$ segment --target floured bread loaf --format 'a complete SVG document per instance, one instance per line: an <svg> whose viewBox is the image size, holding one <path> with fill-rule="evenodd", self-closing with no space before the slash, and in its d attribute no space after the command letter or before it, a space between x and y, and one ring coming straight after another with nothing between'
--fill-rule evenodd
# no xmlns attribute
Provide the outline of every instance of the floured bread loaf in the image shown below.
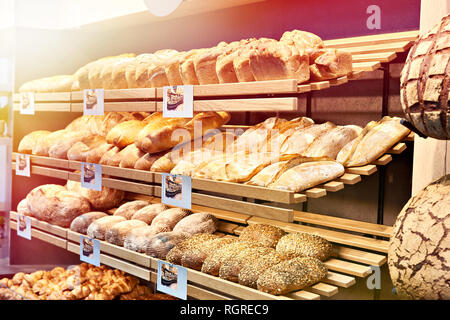
<svg viewBox="0 0 450 320"><path fill-rule="evenodd" d="M127 69L128 65L135 63L136 57L128 57L126 58L120 59L120 60L115 63L114 62L113 68L111 74L111 85L110 89L124 89L129 88L128 84L127 75Z"/></svg>
<svg viewBox="0 0 450 320"><path fill-rule="evenodd" d="M25 198L18 203L17 208L17 213L22 215L29 216L33 217L33 213L28 209L28 206L27 199Z"/></svg>
<svg viewBox="0 0 450 320"><path fill-rule="evenodd" d="M81 234L86 234L88 228L91 223L98 219L108 216L106 213L102 212L94 211L95 212L90 212L83 214L79 216L73 220L70 226L70 230L77 232Z"/></svg>
<svg viewBox="0 0 450 320"><path fill-rule="evenodd" d="M163 232L153 236L148 242L145 252L146 254L159 259L166 259L166 256L170 250L174 247L179 243L189 237L189 234L173 232Z"/></svg>
<svg viewBox="0 0 450 320"><path fill-rule="evenodd" d="M155 234L153 230L150 226L144 226L142 227L135 228L129 231L124 239L124 244L123 246L127 249L141 253L145 253L148 244Z"/></svg>
<svg viewBox="0 0 450 320"><path fill-rule="evenodd" d="M90 132L74 131L68 132L60 139L49 148L49 156L53 158L64 159L68 159L67 155L68 151L72 148L72 146L78 142L89 141L90 139Z"/></svg>
<svg viewBox="0 0 450 320"><path fill-rule="evenodd" d="M285 231L278 227L270 225L264 224L253 224L243 229L239 237L239 241L248 241L256 244L260 246L267 247L275 248L278 242L286 233Z"/></svg>
<svg viewBox="0 0 450 320"><path fill-rule="evenodd" d="M87 158L90 151L101 146L107 142L104 137L95 135L97 136L91 136L76 143L72 145L72 146L67 152L67 159L74 161L87 162Z"/></svg>
<svg viewBox="0 0 450 320"><path fill-rule="evenodd" d="M123 217L119 216L106 216L101 218L100 218L92 222L87 229L87 233L88 237L97 239L101 240L105 240L105 238L106 232L116 224L127 220Z"/></svg>
<svg viewBox="0 0 450 320"><path fill-rule="evenodd" d="M126 64L130 62L130 58L131 60L135 59L135 54L127 54L122 56L118 56L112 59L105 61L99 72L98 77L99 78L94 81L101 85L99 88L108 89L114 89L115 85L113 77L113 74L117 66L121 64ZM126 86L121 88L128 88Z"/></svg>
<svg viewBox="0 0 450 320"><path fill-rule="evenodd" d="M120 246L123 246L124 241L127 234L132 230L136 228L143 227L147 225L145 222L138 220L127 220L118 223L114 225L108 230L106 232L105 236L105 240L110 243Z"/></svg>
<svg viewBox="0 0 450 320"><path fill-rule="evenodd" d="M144 221L146 223L150 225L155 217L162 212L169 209L170 208L166 205L161 203L156 203L158 204L151 204L144 207L138 210L132 215L131 219Z"/></svg>
<svg viewBox="0 0 450 320"><path fill-rule="evenodd" d="M172 230L178 222L192 213L190 210L179 208L171 208L160 213L152 220L151 226L155 231L155 233L158 233L168 229Z"/></svg>
<svg viewBox="0 0 450 320"><path fill-rule="evenodd" d="M173 229L174 232L182 232L192 234L204 233L208 233L212 234L216 231L218 226L218 222L217 218L213 215L209 213L205 212L197 212L199 213L194 213L184 218L177 223Z"/></svg>
<svg viewBox="0 0 450 320"><path fill-rule="evenodd" d="M33 150L35 150L38 145L42 144L44 139L50 134L51 134L51 131L43 130L38 130L30 133L24 136L21 140L18 147L18 152L24 154L33 154Z"/></svg>
<svg viewBox="0 0 450 320"><path fill-rule="evenodd" d="M275 181L268 186L270 188L298 192L335 179L344 174L344 168L340 163L332 161L315 161L301 164L290 169L281 174Z"/></svg>
<svg viewBox="0 0 450 320"><path fill-rule="evenodd" d="M68 181L66 186L69 191L77 192L82 196L86 198L91 204L92 208L99 211L103 211L108 210L115 207L123 200L124 196L124 191L110 188L106 187L102 187L102 191L91 190L93 189L82 188L80 182L72 181Z"/></svg>
<svg viewBox="0 0 450 320"><path fill-rule="evenodd" d="M276 250L281 254L287 256L293 256L310 257L315 258L321 261L324 261L330 257L332 253L332 246L330 242L323 238L317 235L305 233L289 233L281 238L276 246Z"/></svg>
<svg viewBox="0 0 450 320"><path fill-rule="evenodd" d="M275 177L288 161L281 161L269 165L264 168L251 178L246 184L258 186L265 187L273 181Z"/></svg>
<svg viewBox="0 0 450 320"><path fill-rule="evenodd" d="M130 220L135 213L139 210L149 205L150 204L146 201L140 200L134 200L136 201L132 201L122 204L114 213L115 216L121 216L128 220Z"/></svg>
<svg viewBox="0 0 450 320"><path fill-rule="evenodd" d="M284 142L281 146L281 154L295 154L302 155L307 149L312 142L318 137L327 131L336 127L336 125L330 122L325 122L327 123L313 125L294 131Z"/></svg>

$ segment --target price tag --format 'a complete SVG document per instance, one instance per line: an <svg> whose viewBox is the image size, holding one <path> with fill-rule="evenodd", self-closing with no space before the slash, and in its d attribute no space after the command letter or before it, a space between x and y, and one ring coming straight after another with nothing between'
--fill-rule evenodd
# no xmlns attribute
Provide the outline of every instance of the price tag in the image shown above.
<svg viewBox="0 0 450 320"><path fill-rule="evenodd" d="M17 235L26 239L31 240L31 221L30 217L21 214L17 214Z"/></svg>
<svg viewBox="0 0 450 320"><path fill-rule="evenodd" d="M166 173L162 173L162 190L161 201L162 203L187 209L191 209L192 191L192 181L191 177L187 176L179 175L173 175Z"/></svg>
<svg viewBox="0 0 450 320"><path fill-rule="evenodd" d="M183 85L181 86L167 86L163 87L163 117L191 118L193 117L193 85Z"/></svg>
<svg viewBox="0 0 450 320"><path fill-rule="evenodd" d="M100 241L97 239L90 238L86 236L80 235L80 260L82 261L96 266L100 266Z"/></svg>
<svg viewBox="0 0 450 320"><path fill-rule="evenodd" d="M83 93L83 114L86 115L104 115L104 89L85 89Z"/></svg>
<svg viewBox="0 0 450 320"><path fill-rule="evenodd" d="M157 290L164 293L169 294L183 300L187 300L187 270L183 267L158 260L157 281Z"/></svg>
<svg viewBox="0 0 450 320"><path fill-rule="evenodd" d="M35 97L34 92L23 92L21 93L20 94L20 114L34 115L35 113Z"/></svg>
<svg viewBox="0 0 450 320"><path fill-rule="evenodd" d="M31 173L30 166L30 155L28 154L17 154L16 157L16 175L30 177L30 171Z"/></svg>
<svg viewBox="0 0 450 320"><path fill-rule="evenodd" d="M81 164L81 185L82 187L98 191L102 191L102 168L100 164L95 164L83 162Z"/></svg>

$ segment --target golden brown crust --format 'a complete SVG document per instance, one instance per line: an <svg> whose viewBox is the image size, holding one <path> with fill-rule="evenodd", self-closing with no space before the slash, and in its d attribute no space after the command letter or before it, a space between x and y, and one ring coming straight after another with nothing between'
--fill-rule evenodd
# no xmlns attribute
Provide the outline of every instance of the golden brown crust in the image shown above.
<svg viewBox="0 0 450 320"><path fill-rule="evenodd" d="M323 238L319 236L313 234L303 233L291 233L282 237L279 241L276 247L277 252L283 255L291 256L310 257L315 258L321 261L324 261L330 257L332 253L332 246L330 242Z"/></svg>
<svg viewBox="0 0 450 320"><path fill-rule="evenodd" d="M249 241L257 244L264 247L268 247L275 248L280 238L284 236L286 232L280 228L275 226L264 224L252 224L245 228L240 235L239 238L240 241Z"/></svg>

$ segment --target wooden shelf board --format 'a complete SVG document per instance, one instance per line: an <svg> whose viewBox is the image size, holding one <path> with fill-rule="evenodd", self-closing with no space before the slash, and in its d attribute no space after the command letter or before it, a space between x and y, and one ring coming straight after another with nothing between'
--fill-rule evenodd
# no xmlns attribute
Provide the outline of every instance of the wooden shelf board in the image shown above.
<svg viewBox="0 0 450 320"><path fill-rule="evenodd" d="M354 263L336 259L332 258L324 262L327 267L331 270L348 274L363 278L366 277L372 273L372 271L370 267Z"/></svg>
<svg viewBox="0 0 450 320"><path fill-rule="evenodd" d="M381 67L381 63L377 61L373 61L369 62L357 62L353 63L353 70L358 71L373 71L378 69Z"/></svg>
<svg viewBox="0 0 450 320"><path fill-rule="evenodd" d="M108 102L104 101L104 112L125 112L129 111L144 112L152 112L156 111L156 101L132 101L112 102ZM69 111L74 112L83 112L83 103L71 103Z"/></svg>
<svg viewBox="0 0 450 320"><path fill-rule="evenodd" d="M387 151L387 153L392 154L401 154L407 147L405 143L401 142L400 142L393 147Z"/></svg>
<svg viewBox="0 0 450 320"><path fill-rule="evenodd" d="M337 294L338 292L338 288L332 285L324 283L318 283L307 289L307 290L317 294L322 295L328 297L330 297Z"/></svg>
<svg viewBox="0 0 450 320"><path fill-rule="evenodd" d="M370 164L368 165L367 165L359 167L351 167L345 168L345 172L350 174L363 175L371 175L377 171L377 169L376 165L372 165Z"/></svg>
<svg viewBox="0 0 450 320"><path fill-rule="evenodd" d="M141 100L146 99L156 99L156 92L155 88L135 88L131 89L109 89L104 91L104 101L113 100L126 100L137 99ZM77 91L71 93L71 101L83 101L83 91Z"/></svg>
<svg viewBox="0 0 450 320"><path fill-rule="evenodd" d="M41 103L35 103L35 112L70 112L71 110L71 106L70 102L43 102ZM20 104L18 103L14 103L13 108L13 109L16 113L20 111Z"/></svg>
<svg viewBox="0 0 450 320"><path fill-rule="evenodd" d="M384 44L393 42L404 41L408 41L413 42L418 38L419 34L419 30L408 31L391 33L385 33L373 35L334 39L330 40L325 40L324 43L326 47L339 48L347 48L357 46L369 45Z"/></svg>
<svg viewBox="0 0 450 320"><path fill-rule="evenodd" d="M361 176L356 174L345 173L345 174L338 178L336 181L344 183L344 184L353 185L361 181Z"/></svg>
<svg viewBox="0 0 450 320"><path fill-rule="evenodd" d="M34 98L35 102L39 103L40 102L70 102L71 98L71 92L56 92L42 93L36 92L38 93L34 93ZM13 96L13 101L16 102L20 103L20 93L15 93Z"/></svg>
<svg viewBox="0 0 450 320"><path fill-rule="evenodd" d="M393 61L397 56L398 55L394 52L378 52L380 53L376 53L356 54L352 55L352 62L366 62L377 61L383 63L387 63Z"/></svg>
<svg viewBox="0 0 450 320"><path fill-rule="evenodd" d="M339 181L332 181L325 183L320 186L320 187L325 189L326 191L331 192L336 192L340 190L344 189L344 183Z"/></svg>
<svg viewBox="0 0 450 320"><path fill-rule="evenodd" d="M329 270L326 279L322 280L323 282L345 288L349 288L350 287L356 283L356 279L354 277L330 271Z"/></svg>
<svg viewBox="0 0 450 320"><path fill-rule="evenodd" d="M39 229L32 228L31 231L31 238L34 239L38 239L52 244L58 247L66 249L67 245L67 241L66 240L49 234L43 231L37 230ZM17 222L10 220L10 228L14 230L17 230Z"/></svg>
<svg viewBox="0 0 450 320"><path fill-rule="evenodd" d="M388 258L384 255L376 254L372 253L351 248L344 247L340 246L334 246L334 250L333 255L336 257L361 263L370 265L381 266L385 264Z"/></svg>
<svg viewBox="0 0 450 320"><path fill-rule="evenodd" d="M386 165L391 162L393 158L392 157L390 154L385 154L382 156L377 160L373 162L373 164L378 165Z"/></svg>
<svg viewBox="0 0 450 320"><path fill-rule="evenodd" d="M394 52L398 53L400 52L404 52L410 48L414 42L411 41L399 41L395 42L379 44L375 44L363 45L352 47L343 48L343 50L350 52L352 55L357 54L364 54L384 52Z"/></svg>
<svg viewBox="0 0 450 320"><path fill-rule="evenodd" d="M318 198L326 196L326 193L327 195L326 189L321 188L317 187L316 187L309 189L303 192L305 193L307 197L312 198Z"/></svg>

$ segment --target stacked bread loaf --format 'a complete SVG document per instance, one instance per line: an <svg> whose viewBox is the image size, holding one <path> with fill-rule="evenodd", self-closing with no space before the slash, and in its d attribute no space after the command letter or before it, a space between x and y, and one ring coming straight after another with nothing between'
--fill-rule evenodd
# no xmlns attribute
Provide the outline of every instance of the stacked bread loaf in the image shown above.
<svg viewBox="0 0 450 320"><path fill-rule="evenodd" d="M0 279L0 300L109 300L174 300L174 297L164 294L156 294L147 286L143 284L135 277L127 275L121 270L111 269L104 266L98 267L89 264L84 263L67 268L57 267L49 271L40 270L27 274L21 272L16 274L10 279L6 278Z"/></svg>
<svg viewBox="0 0 450 320"><path fill-rule="evenodd" d="M298 83L331 79L346 75L352 71L352 58L351 53L338 49L331 49L325 48L322 40L316 35L304 31L295 30L284 33L279 41L274 39L264 38L257 39L253 38L228 43L222 42L211 48L203 48L180 52L170 49L137 55L130 53L106 57L91 62L80 68L72 75L64 75L35 80L23 84L19 90L23 92L31 91L38 92L74 91L92 88L116 89L139 88L151 88L172 85L195 85L287 79L296 79Z"/></svg>
<svg viewBox="0 0 450 320"><path fill-rule="evenodd" d="M293 233L287 234L281 229L274 226L262 224L254 224L245 228L238 238L228 237L221 237L210 234L198 233L180 242L170 250L166 257L169 262L198 270L231 281L273 294L285 294L314 284L323 279L327 276L327 267L322 263L332 254L332 246L327 240L316 235L304 233Z"/></svg>

